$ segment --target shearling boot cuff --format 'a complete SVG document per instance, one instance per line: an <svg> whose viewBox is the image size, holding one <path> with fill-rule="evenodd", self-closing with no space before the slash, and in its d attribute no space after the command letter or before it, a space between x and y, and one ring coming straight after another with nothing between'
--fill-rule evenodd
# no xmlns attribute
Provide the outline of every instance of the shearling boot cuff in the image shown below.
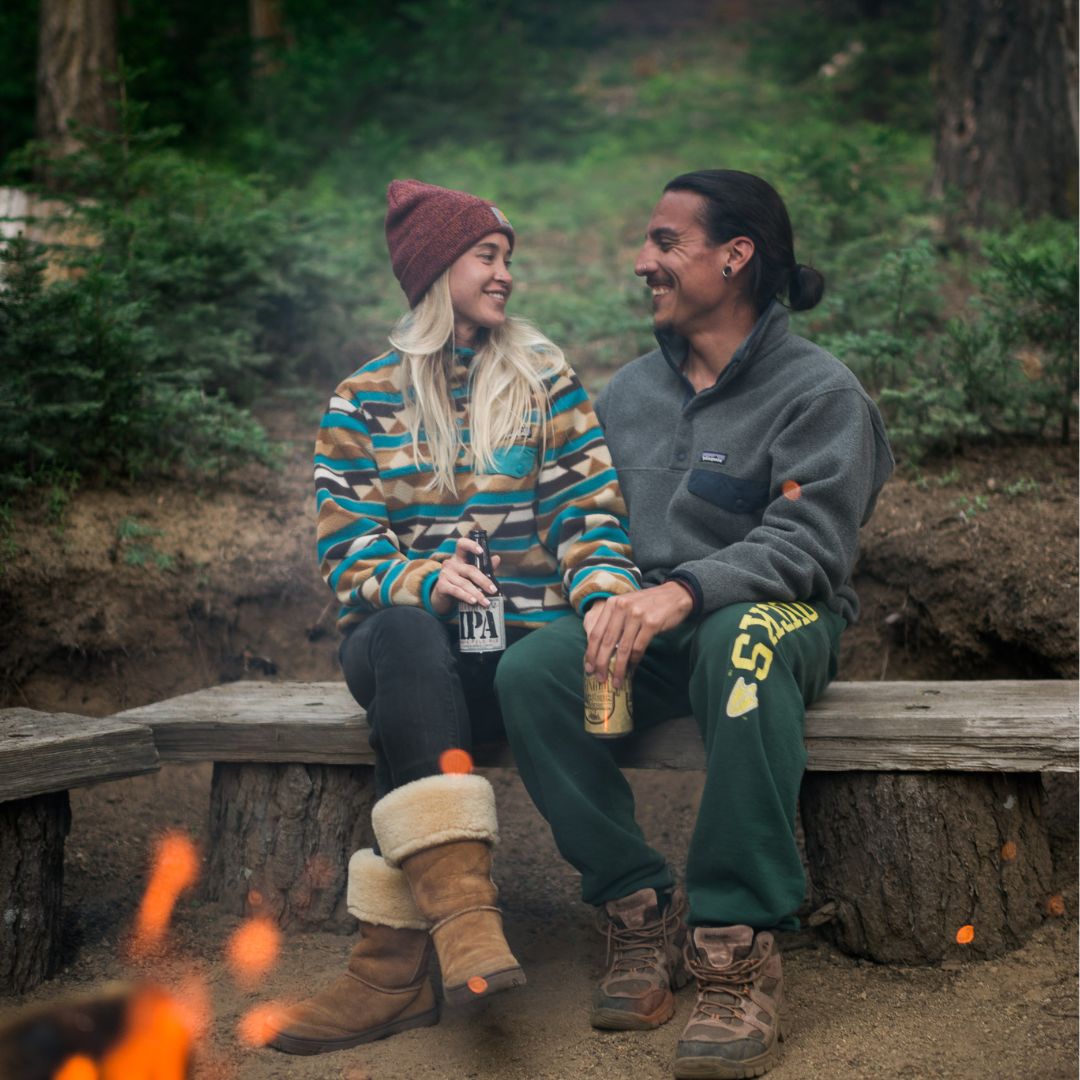
<svg viewBox="0 0 1080 1080"><path fill-rule="evenodd" d="M412 854L447 843L463 840L480 840L494 845L498 838L494 792L488 780L474 774L447 774L422 778L395 789L376 803L372 811L372 822L381 852L390 866L397 867Z"/></svg>
<svg viewBox="0 0 1080 1080"><path fill-rule="evenodd" d="M428 930L432 924L417 909L410 887L402 871L391 866L371 849L360 849L352 855L348 866L347 909L355 917L366 922L398 929Z"/></svg>

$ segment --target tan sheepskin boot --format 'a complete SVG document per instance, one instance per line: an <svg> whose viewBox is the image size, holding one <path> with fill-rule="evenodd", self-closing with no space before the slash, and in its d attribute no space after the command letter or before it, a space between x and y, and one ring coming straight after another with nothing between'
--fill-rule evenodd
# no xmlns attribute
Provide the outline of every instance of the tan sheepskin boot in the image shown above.
<svg viewBox="0 0 1080 1080"><path fill-rule="evenodd" d="M361 939L353 949L345 972L328 989L278 1014L271 1023L274 1033L267 1045L287 1053L309 1055L343 1049L382 1038L410 1028L437 1024L438 1009L428 971L431 947L428 922L417 909L404 874L368 848L355 853L349 863L347 909L360 920Z"/></svg>
<svg viewBox="0 0 1080 1080"><path fill-rule="evenodd" d="M491 849L498 837L494 793L488 780L474 775L444 775L424 778L396 789L377 802L371 816L379 847L389 864L403 869L419 911L433 923L431 933L442 973L444 997L448 1004L459 1004L525 983L525 975L506 943L497 903L497 890L491 878Z"/></svg>

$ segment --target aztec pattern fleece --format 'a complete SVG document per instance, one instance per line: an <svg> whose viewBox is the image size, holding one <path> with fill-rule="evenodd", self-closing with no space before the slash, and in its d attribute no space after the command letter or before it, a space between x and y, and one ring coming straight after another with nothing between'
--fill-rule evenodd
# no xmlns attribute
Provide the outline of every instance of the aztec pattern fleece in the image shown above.
<svg viewBox="0 0 1080 1080"><path fill-rule="evenodd" d="M506 624L533 629L566 614L571 606L580 615L588 601L639 589L639 573L631 560L623 502L609 454L588 398L572 369L565 365L546 378L548 394L543 425L536 409L528 431L496 451L495 472L475 472L469 442L471 349L458 349L450 381L462 441L454 495L428 488L432 475L422 431L417 464L404 414L399 358L393 350L367 363L338 387L320 426L315 453L318 553L324 577L341 602L338 625L344 631L379 608L397 605L419 606L435 615L429 597L443 560L452 555L457 538L478 527L488 530L491 553L502 556L497 578L506 597Z"/></svg>

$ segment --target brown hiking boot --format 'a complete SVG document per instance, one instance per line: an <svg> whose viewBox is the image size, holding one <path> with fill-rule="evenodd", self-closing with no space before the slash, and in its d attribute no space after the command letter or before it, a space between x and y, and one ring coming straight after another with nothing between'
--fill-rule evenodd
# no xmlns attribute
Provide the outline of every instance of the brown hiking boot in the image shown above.
<svg viewBox="0 0 1080 1080"><path fill-rule="evenodd" d="M675 889L662 913L656 890L645 888L618 900L609 902L598 911L597 926L606 935L608 971L595 991L590 1022L594 1028L613 1030L641 1030L655 1028L669 1020L675 1008L673 991L690 981L682 960L687 903L682 889Z"/></svg>
<svg viewBox="0 0 1080 1080"><path fill-rule="evenodd" d="M700 927L692 929L686 941L685 960L698 985L698 999L677 1047L674 1074L677 1078L721 1078L725 1080L739 1080L763 1075L779 1060L780 1012L783 1001L783 983L780 954L770 932L755 933L750 926L740 925L727 927Z"/></svg>
<svg viewBox="0 0 1080 1080"><path fill-rule="evenodd" d="M382 1038L412 1028L437 1024L439 1016L433 989L427 972L430 955L430 939L427 930L395 928L361 922L361 938L350 955L347 971L323 992L286 1010L268 1022L274 1033L266 1045L290 1054L310 1055L344 1049Z"/></svg>

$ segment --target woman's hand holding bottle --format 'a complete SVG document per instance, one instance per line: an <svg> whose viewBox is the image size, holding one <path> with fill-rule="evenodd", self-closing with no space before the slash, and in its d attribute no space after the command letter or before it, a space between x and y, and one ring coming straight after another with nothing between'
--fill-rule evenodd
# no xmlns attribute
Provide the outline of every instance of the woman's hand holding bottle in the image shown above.
<svg viewBox="0 0 1080 1080"><path fill-rule="evenodd" d="M457 540L454 554L445 561L431 593L431 604L435 611L443 615L448 614L452 609L455 601L489 607L487 596L497 594L497 588L478 566L471 564L468 559L469 555L483 555L483 550L480 545L466 537L462 537ZM491 560L493 568L497 568L500 556L494 555Z"/></svg>

